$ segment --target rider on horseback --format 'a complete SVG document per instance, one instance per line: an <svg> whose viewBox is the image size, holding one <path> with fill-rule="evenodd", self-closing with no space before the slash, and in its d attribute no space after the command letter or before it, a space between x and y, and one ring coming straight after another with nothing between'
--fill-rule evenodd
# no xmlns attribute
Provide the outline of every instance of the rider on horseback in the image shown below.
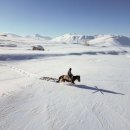
<svg viewBox="0 0 130 130"><path fill-rule="evenodd" d="M58 80L59 81L55 81L58 83L62 81L62 82L66 82L64 81L69 82L70 82L74 84L75 84L74 81L77 80L78 80L79 83L80 81L80 75L76 75L74 77L72 73L71 72L71 70L73 69L69 68L68 73L67 75L61 75Z"/></svg>
<svg viewBox="0 0 130 130"><path fill-rule="evenodd" d="M72 75L71 70L73 69L69 68L68 75L72 82L73 78L73 73Z"/></svg>

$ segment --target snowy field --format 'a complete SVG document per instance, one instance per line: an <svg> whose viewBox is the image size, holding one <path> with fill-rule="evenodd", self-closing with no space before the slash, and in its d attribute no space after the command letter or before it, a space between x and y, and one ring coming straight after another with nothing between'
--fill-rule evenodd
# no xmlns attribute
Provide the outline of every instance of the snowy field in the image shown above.
<svg viewBox="0 0 130 130"><path fill-rule="evenodd" d="M114 37L109 35L96 37L87 42L91 46L87 46L84 44L72 44L67 42L72 42L72 36L67 35L49 40L44 39L23 38L12 35L8 37L0 36L0 130L130 130L130 42L129 38L121 37ZM76 81L74 86L70 83L58 83L39 79L44 76L47 77L57 78L61 75L66 74L70 66L72 69L72 74L81 76L81 82ZM42 45L45 49L45 51L33 51L31 47L35 45Z"/></svg>

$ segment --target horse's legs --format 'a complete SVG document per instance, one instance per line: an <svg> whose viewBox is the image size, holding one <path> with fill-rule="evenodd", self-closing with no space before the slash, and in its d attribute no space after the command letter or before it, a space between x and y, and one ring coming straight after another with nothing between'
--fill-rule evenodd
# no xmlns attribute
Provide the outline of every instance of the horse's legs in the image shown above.
<svg viewBox="0 0 130 130"><path fill-rule="evenodd" d="M60 83L58 82L63 81L62 77L64 76L60 76L58 80L58 81L55 82Z"/></svg>
<svg viewBox="0 0 130 130"><path fill-rule="evenodd" d="M71 82L72 84L76 84L74 82L74 79L72 79Z"/></svg>
<svg viewBox="0 0 130 130"><path fill-rule="evenodd" d="M65 82L65 79L62 79L62 82Z"/></svg>
<svg viewBox="0 0 130 130"><path fill-rule="evenodd" d="M58 81L55 82L59 83L60 82L61 76L60 76L58 80Z"/></svg>
<svg viewBox="0 0 130 130"><path fill-rule="evenodd" d="M72 82L70 83L74 84L76 83Z"/></svg>

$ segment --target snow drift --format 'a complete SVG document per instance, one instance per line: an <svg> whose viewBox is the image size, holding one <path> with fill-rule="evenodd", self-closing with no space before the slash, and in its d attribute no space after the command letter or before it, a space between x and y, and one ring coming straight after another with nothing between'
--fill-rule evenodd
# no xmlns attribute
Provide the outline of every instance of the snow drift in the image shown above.
<svg viewBox="0 0 130 130"><path fill-rule="evenodd" d="M89 36L72 34L68 34L57 38L53 40L44 40L32 38L12 36L0 36L0 109L0 130L73 130L129 130L130 128L130 110L129 112L130 104L130 55L129 38L123 36L105 35ZM50 77L58 79L59 75L67 74L67 72L70 67L72 68L72 74L81 76L81 82L76 82L75 86L69 83L58 83L42 80L41 77ZM45 47L45 51L34 51L30 48L35 44L41 45ZM85 47L84 40L91 45ZM13 44L17 46L8 46ZM70 44L72 43L79 43L77 44ZM60 44L65 43L67 44Z"/></svg>

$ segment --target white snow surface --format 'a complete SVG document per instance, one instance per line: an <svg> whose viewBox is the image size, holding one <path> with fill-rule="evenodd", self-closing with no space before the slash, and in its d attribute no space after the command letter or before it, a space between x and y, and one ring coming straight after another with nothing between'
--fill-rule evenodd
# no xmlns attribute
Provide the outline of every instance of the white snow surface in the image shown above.
<svg viewBox="0 0 130 130"><path fill-rule="evenodd" d="M58 42L38 39L33 39L11 35L8 37L0 36L0 130L129 130L130 128L130 56L129 38L124 36L102 35L90 37L88 42L91 46L87 46L83 44L59 44ZM70 67L72 68L72 74L81 76L81 82L75 81L75 85L66 82L64 83L58 83L50 81L41 80L40 77L50 77L58 79L59 75L67 74L67 72ZM45 51L32 51L32 45L42 45L45 49ZM67 34L66 38L71 34ZM78 36L82 39L84 37Z"/></svg>

